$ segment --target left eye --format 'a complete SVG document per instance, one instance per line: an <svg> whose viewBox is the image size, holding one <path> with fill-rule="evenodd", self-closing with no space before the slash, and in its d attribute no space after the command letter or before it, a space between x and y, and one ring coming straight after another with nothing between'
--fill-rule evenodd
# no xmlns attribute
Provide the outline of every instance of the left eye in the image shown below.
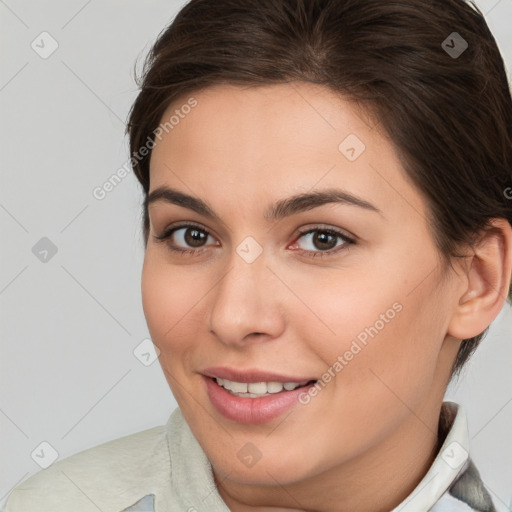
<svg viewBox="0 0 512 512"><path fill-rule="evenodd" d="M353 239L350 238L343 233L334 229L320 228L316 227L308 230L300 232L300 235L294 245L297 245L299 240L303 238L309 243L310 248L300 249L301 252L311 253L313 256L317 255L322 256L336 253L351 244L355 243ZM340 244L337 243L341 240Z"/></svg>
<svg viewBox="0 0 512 512"><path fill-rule="evenodd" d="M293 244L292 248L296 249L299 241L303 238L310 244L310 248L305 249L298 247L299 251L313 257L333 254L356 242L340 231L330 228L324 228L316 227L308 230L299 232L299 236ZM206 229L192 224L171 227L160 236L155 236L156 241L167 241L168 248L175 252L182 253L197 254L202 253L208 239L213 237Z"/></svg>

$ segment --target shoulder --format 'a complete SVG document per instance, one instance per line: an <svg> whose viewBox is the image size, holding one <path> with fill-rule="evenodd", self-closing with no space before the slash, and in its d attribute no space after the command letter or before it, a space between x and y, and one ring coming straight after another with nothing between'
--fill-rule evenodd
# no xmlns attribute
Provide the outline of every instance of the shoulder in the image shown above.
<svg viewBox="0 0 512 512"><path fill-rule="evenodd" d="M169 478L170 464L165 424L109 441L57 461L47 468L38 472L23 482L12 491L5 505L4 512L55 512L72 510L76 512L93 510L118 511L131 505L144 495L157 491L159 483L165 483L165 477Z"/></svg>

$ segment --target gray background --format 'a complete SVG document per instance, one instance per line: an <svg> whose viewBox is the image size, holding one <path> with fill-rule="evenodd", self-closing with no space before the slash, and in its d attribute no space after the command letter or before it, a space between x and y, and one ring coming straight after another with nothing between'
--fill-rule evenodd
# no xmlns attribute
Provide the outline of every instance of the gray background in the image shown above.
<svg viewBox="0 0 512 512"><path fill-rule="evenodd" d="M0 164L2 184L0 191L1 254L0 295L2 357L0 364L2 453L0 471L0 504L4 503L11 489L42 468L31 455L46 440L62 458L109 440L165 423L176 405L157 361L146 367L133 353L137 346L149 336L141 306L140 275L143 258L139 186L131 173L101 201L93 198L92 190L109 179L127 160L128 148L123 129L128 110L137 93L131 70L137 58L143 57L158 34L185 2L167 0L83 0L43 2L34 0L0 0L0 46L2 54L0 77ZM510 368L512 357L512 308L506 304L459 383L449 389L447 398L462 403L468 416L473 457L500 511L512 501L512 378ZM505 58L509 78L512 70L512 0L482 0L478 2ZM58 250L43 263L31 250L45 236ZM46 30L60 46L45 60L30 47L34 39L41 52L51 48L51 40L37 37Z"/></svg>

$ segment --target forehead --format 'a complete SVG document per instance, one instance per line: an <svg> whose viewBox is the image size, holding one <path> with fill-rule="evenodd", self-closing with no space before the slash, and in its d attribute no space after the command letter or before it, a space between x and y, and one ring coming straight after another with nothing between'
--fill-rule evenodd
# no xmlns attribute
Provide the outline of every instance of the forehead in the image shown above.
<svg viewBox="0 0 512 512"><path fill-rule="evenodd" d="M196 191L198 196L207 197L215 193L241 193L245 198L252 197L255 203L292 193L309 191L315 188L339 186L359 196L369 198L383 210L392 207L424 211L424 201L406 178L393 144L379 129L378 121L357 104L325 87L303 82L286 84L257 86L216 85L176 100L167 109L161 118L161 126L165 127L152 152L150 170L150 190L166 184L185 186ZM191 109L186 105L196 104Z"/></svg>
<svg viewBox="0 0 512 512"><path fill-rule="evenodd" d="M238 148L260 159L274 154L294 153L303 157L304 153L334 150L338 156L338 138L348 130L369 142L369 134L378 123L369 119L368 113L347 98L343 98L326 87L303 82L296 83L256 86L215 85L188 96L182 96L168 107L161 119L161 126L169 128L162 133L164 144L190 148L220 152L228 148L234 157ZM187 107L193 97L196 104L193 108ZM377 139L377 130L370 138ZM378 140L371 140L374 145Z"/></svg>

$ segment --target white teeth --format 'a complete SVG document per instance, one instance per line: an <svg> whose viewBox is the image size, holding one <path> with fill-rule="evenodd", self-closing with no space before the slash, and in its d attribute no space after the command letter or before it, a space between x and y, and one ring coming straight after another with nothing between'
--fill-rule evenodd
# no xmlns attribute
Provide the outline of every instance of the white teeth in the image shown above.
<svg viewBox="0 0 512 512"><path fill-rule="evenodd" d="M276 393L282 391L283 387L283 384L280 382L270 382L268 383L267 384L267 389L269 393Z"/></svg>
<svg viewBox="0 0 512 512"><path fill-rule="evenodd" d="M267 384L264 382L260 382L256 383L249 383L247 387L248 387L248 391L249 393L258 394L265 394L268 392L267 388Z"/></svg>
<svg viewBox="0 0 512 512"><path fill-rule="evenodd" d="M238 396L253 397L268 396L268 394L276 393L280 392L284 389L288 391L298 388L300 386L304 385L309 381L297 382L288 382L284 383L278 382L269 382L243 383L231 381L226 379L216 378L217 383L229 391L233 394Z"/></svg>
<svg viewBox="0 0 512 512"><path fill-rule="evenodd" d="M248 389L248 384L246 383L242 383L230 381L228 381L229 383L229 389L234 392L243 393L247 393Z"/></svg>

